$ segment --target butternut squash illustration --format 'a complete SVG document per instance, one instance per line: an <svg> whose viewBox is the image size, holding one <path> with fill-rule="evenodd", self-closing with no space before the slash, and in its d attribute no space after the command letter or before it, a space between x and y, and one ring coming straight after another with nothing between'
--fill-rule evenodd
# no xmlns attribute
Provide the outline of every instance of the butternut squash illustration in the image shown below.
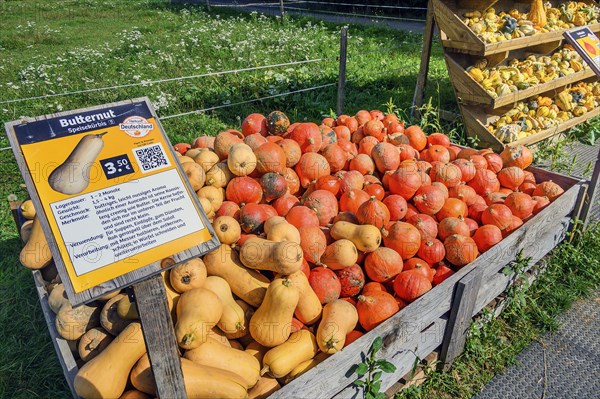
<svg viewBox="0 0 600 399"><path fill-rule="evenodd" d="M235 251L228 245L223 244L216 250L204 256L204 261L209 276L214 275L224 278L230 286L233 293L247 303L257 308L262 302L269 284L269 279L258 272L247 268L240 262L239 257Z"/></svg>
<svg viewBox="0 0 600 399"><path fill-rule="evenodd" d="M298 303L294 313L297 319L301 321L303 324L310 325L315 323L321 317L322 309L322 305L318 297L310 285L308 280L303 271L300 270L288 276L288 279L298 288L300 295Z"/></svg>
<svg viewBox="0 0 600 399"><path fill-rule="evenodd" d="M193 349L199 346L207 340L209 331L215 326L221 317L223 310L223 306L221 301L216 294L209 290L204 288L196 288L182 294L179 299L177 306L177 322L175 326L176 337L179 345L184 349Z"/></svg>
<svg viewBox="0 0 600 399"><path fill-rule="evenodd" d="M22 265L30 269L37 270L46 267L52 260L52 255L47 241L38 218L35 216L28 241L22 249L20 255L20 261Z"/></svg>
<svg viewBox="0 0 600 399"><path fill-rule="evenodd" d="M300 364L315 357L318 351L318 346L314 335L309 330L299 330L291 335L286 342L268 351L263 358L263 367L261 374L267 373L276 378L281 378L287 375L296 367Z"/></svg>
<svg viewBox="0 0 600 399"><path fill-rule="evenodd" d="M255 312L250 321L250 334L255 341L266 347L273 347L282 344L289 338L291 331L291 325L294 312L299 300L299 291L290 279L278 277L274 279L269 286L263 301L259 308Z"/></svg>
<svg viewBox="0 0 600 399"><path fill-rule="evenodd" d="M244 309L234 300L228 283L223 278L216 276L208 276L204 284L204 288L210 290L218 296L223 305L223 311L217 325L225 334L227 338L233 339L241 337L247 334L247 326Z"/></svg>
<svg viewBox="0 0 600 399"><path fill-rule="evenodd" d="M241 377L245 382L247 388L251 388L257 383L260 378L260 363L253 355L231 347L227 347L212 339L208 339L205 343L201 344L199 347L185 352L184 358L188 359L201 366L209 366L224 370L230 371Z"/></svg>
<svg viewBox="0 0 600 399"><path fill-rule="evenodd" d="M316 336L318 345L322 352L333 354L337 352L343 348L347 334L355 328L358 321L358 314L356 308L348 302L339 299L329 303L324 307L323 312L322 319L319 325Z"/></svg>
<svg viewBox="0 0 600 399"><path fill-rule="evenodd" d="M301 269L303 256L302 248L298 243L290 241L275 242L256 237L252 237L245 241L240 250L240 259L244 265L252 269L269 270L284 275L289 275Z"/></svg>
<svg viewBox="0 0 600 399"><path fill-rule="evenodd" d="M80 368L74 380L74 386L76 393L84 399L95 398L117 398L124 392L128 378L133 367L146 351L144 339L140 323L134 322L129 325L98 355Z"/></svg>
<svg viewBox="0 0 600 399"><path fill-rule="evenodd" d="M48 181L51 188L56 191L64 194L71 195L80 193L88 187L90 180L90 172L93 164L104 147L103 137L107 132L99 134L89 134L84 136L79 142L64 162L55 169L50 175Z"/></svg>

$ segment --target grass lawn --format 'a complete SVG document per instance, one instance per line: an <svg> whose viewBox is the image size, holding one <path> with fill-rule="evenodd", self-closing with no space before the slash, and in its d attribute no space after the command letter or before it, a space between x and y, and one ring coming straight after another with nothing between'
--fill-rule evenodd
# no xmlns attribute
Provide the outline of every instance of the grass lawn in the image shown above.
<svg viewBox="0 0 600 399"><path fill-rule="evenodd" d="M339 26L303 19L284 20L252 14L240 14L221 9L208 14L199 9L170 6L168 1L149 0L109 1L95 0L37 1L0 1L0 122L6 122L25 116L34 116L148 95L162 117L195 110L221 106L337 82L338 70ZM0 390L0 397L68 397L69 393L45 326L30 273L18 264L20 245L7 205L0 207L0 305ZM361 109L388 109L390 100L394 107L405 109L411 105L421 53L421 36L378 28L352 26L350 32L345 111L352 114ZM214 134L227 127L239 128L241 119L252 112L266 113L280 108L294 120L319 120L336 108L336 87L332 85L321 89L218 109L206 113L166 119L163 124L173 142L189 141L201 134ZM457 109L439 46L436 42L431 68L429 93L435 106L450 110ZM7 102L15 99L194 75L316 59L323 61L153 84L149 84L18 102ZM0 151L0 198L16 193L22 200L27 193L19 186L22 181L11 151ZM6 136L0 135L0 148L9 146Z"/></svg>

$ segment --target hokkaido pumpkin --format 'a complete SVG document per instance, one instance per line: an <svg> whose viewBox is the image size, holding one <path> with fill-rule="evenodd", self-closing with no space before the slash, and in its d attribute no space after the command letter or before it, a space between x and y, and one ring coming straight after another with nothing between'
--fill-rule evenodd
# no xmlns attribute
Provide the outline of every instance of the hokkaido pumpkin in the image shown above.
<svg viewBox="0 0 600 399"><path fill-rule="evenodd" d="M357 219L361 225L372 225L382 230L390 221L390 213L386 205L375 197L373 195L370 199L361 204L357 210L356 215Z"/></svg>
<svg viewBox="0 0 600 399"><path fill-rule="evenodd" d="M371 155L375 163L377 170L381 173L388 171L392 171L397 169L400 164L400 155L398 149L392 144L383 142L378 144L374 146L371 152Z"/></svg>
<svg viewBox="0 0 600 399"><path fill-rule="evenodd" d="M300 146L303 153L314 152L318 152L321 147L322 141L321 131L317 125L310 122L306 123L299 123L291 133L289 138L297 142Z"/></svg>
<svg viewBox="0 0 600 399"><path fill-rule="evenodd" d="M364 203L369 200L370 197L369 194L362 190L358 189L351 189L350 191L344 192L340 198L339 203L339 209L343 212L351 212L357 214L359 207Z"/></svg>
<svg viewBox="0 0 600 399"><path fill-rule="evenodd" d="M227 186L226 191L226 199L242 206L249 203L259 203L262 198L262 188L257 181L247 176L237 177L232 179Z"/></svg>
<svg viewBox="0 0 600 399"><path fill-rule="evenodd" d="M360 324L366 331L370 331L399 311L399 306L393 296L386 292L376 291L358 297L357 307L358 319Z"/></svg>
<svg viewBox="0 0 600 399"><path fill-rule="evenodd" d="M319 154L312 152L303 154L298 163L294 168L300 180L301 186L305 188L312 182L323 176L330 175L331 171L330 166L326 158Z"/></svg>
<svg viewBox="0 0 600 399"><path fill-rule="evenodd" d="M551 202L564 193L564 189L557 184L551 181L546 181L538 184L532 194L532 196L544 196L548 198Z"/></svg>
<svg viewBox="0 0 600 399"><path fill-rule="evenodd" d="M415 194L418 189L422 184L422 180L416 165L410 164L405 165L400 165L397 170L390 175L389 182L389 189L392 194L397 194L401 196L406 200L410 200Z"/></svg>
<svg viewBox="0 0 600 399"><path fill-rule="evenodd" d="M341 286L340 297L346 298L355 296L359 294L363 287L365 283L365 278L363 270L359 264L355 264L350 266L336 272Z"/></svg>
<svg viewBox="0 0 600 399"><path fill-rule="evenodd" d="M317 226L303 226L299 228L301 240L300 244L305 258L309 262L318 265L327 245L327 240L325 235L321 229Z"/></svg>
<svg viewBox="0 0 600 399"><path fill-rule="evenodd" d="M533 161L533 155L531 151L526 147L522 145L518 145L513 147L506 146L500 155L503 162L503 167L517 166L522 169L525 169L530 166Z"/></svg>
<svg viewBox="0 0 600 399"><path fill-rule="evenodd" d="M430 238L436 238L438 235L438 224L435 219L431 216L424 214L415 213L413 216L409 217L406 221L417 229L421 235L421 239Z"/></svg>
<svg viewBox="0 0 600 399"><path fill-rule="evenodd" d="M402 196L398 195L389 195L384 198L382 202L386 205L390 213L390 221L397 221L402 219L406 216L407 208L407 202Z"/></svg>
<svg viewBox="0 0 600 399"><path fill-rule="evenodd" d="M451 235L456 234L467 236L470 236L470 230L467 224L461 219L454 217L447 217L440 222L438 226L438 233L439 237L442 241Z"/></svg>
<svg viewBox="0 0 600 399"><path fill-rule="evenodd" d="M528 195L524 193L519 192L515 192L508 195L504 203L511 211L513 215L518 217L521 219L525 219L532 215L536 202Z"/></svg>
<svg viewBox="0 0 600 399"><path fill-rule="evenodd" d="M226 131L220 132L216 137L214 143L214 150L217 154L221 160L227 159L229 153L233 145L239 143L243 143L244 136L241 132L231 129Z"/></svg>
<svg viewBox="0 0 600 399"><path fill-rule="evenodd" d="M247 116L242 122L241 126L242 132L244 136L248 136L254 134L259 134L263 136L266 136L268 132L267 127L267 121L264 115L258 113L254 113Z"/></svg>
<svg viewBox="0 0 600 399"><path fill-rule="evenodd" d="M470 237L454 234L444 240L444 246L446 250L446 259L455 266L461 267L475 260L479 254L477 246L474 240Z"/></svg>
<svg viewBox="0 0 600 399"><path fill-rule="evenodd" d="M446 164L436 163L428 174L433 182L439 182L443 184L448 188L458 186L462 181L462 175L461 168L454 164Z"/></svg>
<svg viewBox="0 0 600 399"><path fill-rule="evenodd" d="M338 202L334 194L326 190L315 190L306 197L303 205L315 211L319 220L319 224L322 226L329 224L333 218L338 214Z"/></svg>
<svg viewBox="0 0 600 399"><path fill-rule="evenodd" d="M436 239L425 239L427 240L422 240L421 245L417 254L419 257L425 261L431 266L441 261L445 258L445 250L444 246L442 242Z"/></svg>
<svg viewBox="0 0 600 399"><path fill-rule="evenodd" d="M433 215L437 213L443 206L445 202L445 199L443 191L436 187L432 185L422 186L417 190L413 199L414 204L421 213L429 215Z"/></svg>
<svg viewBox="0 0 600 399"><path fill-rule="evenodd" d="M472 237L478 248L479 252L484 253L502 240L502 232L497 226L489 224L479 227L475 232Z"/></svg>
<svg viewBox="0 0 600 399"><path fill-rule="evenodd" d="M322 305L334 301L340 297L341 289L341 284L336 274L330 269L323 267L316 267L311 270L308 279L311 287L319 299Z"/></svg>
<svg viewBox="0 0 600 399"><path fill-rule="evenodd" d="M312 226L319 227L319 220L317 215L315 211L305 206L295 206L290 209L286 215L286 220L295 227L299 229L305 226Z"/></svg>
<svg viewBox="0 0 600 399"><path fill-rule="evenodd" d="M355 328L359 320L359 315L356 308L348 302L338 299L327 304L323 309L323 314L322 319L317 330L316 339L319 348L323 353L333 354L341 350L344 346L346 335Z"/></svg>
<svg viewBox="0 0 600 399"><path fill-rule="evenodd" d="M478 195L484 195L491 192L495 192L499 191L500 187L500 183L495 173L490 170L486 169L477 170L474 178L467 183L470 186L475 190Z"/></svg>
<svg viewBox="0 0 600 399"><path fill-rule="evenodd" d="M421 234L413 225L403 222L395 222L388 231L388 235L383 238L384 246L394 250L405 260L411 258L416 255L420 247L421 241Z"/></svg>
<svg viewBox="0 0 600 399"><path fill-rule="evenodd" d="M393 285L394 291L398 297L407 302L412 302L430 290L431 290L432 286L431 282L425 277L415 273L403 272L396 276Z"/></svg>
<svg viewBox="0 0 600 399"><path fill-rule="evenodd" d="M380 247L367 255L364 262L364 269L370 279L376 282L389 282L398 274L403 270L403 260L399 253L390 248L384 247Z"/></svg>
<svg viewBox="0 0 600 399"><path fill-rule="evenodd" d="M484 211L481 216L481 220L483 224L491 224L497 226L500 230L504 230L510 226L512 222L512 213L506 205L502 204L492 204Z"/></svg>

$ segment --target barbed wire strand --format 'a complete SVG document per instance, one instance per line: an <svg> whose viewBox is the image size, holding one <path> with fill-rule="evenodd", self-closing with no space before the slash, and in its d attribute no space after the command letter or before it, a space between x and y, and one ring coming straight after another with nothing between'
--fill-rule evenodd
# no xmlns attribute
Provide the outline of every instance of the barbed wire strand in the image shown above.
<svg viewBox="0 0 600 399"><path fill-rule="evenodd" d="M174 78L170 78L147 81L96 88L79 90L75 91L49 94L24 98L0 101L0 104L6 104L33 100L50 98L101 91L138 86L143 86L176 81L180 81L205 77L215 76L266 69L295 65L320 62L324 61L337 60L337 57L327 57L301 61L294 61L286 63L277 64L248 68L243 68L232 70L213 72Z"/></svg>
<svg viewBox="0 0 600 399"><path fill-rule="evenodd" d="M418 10L423 10L427 11L427 8L421 7L396 6L384 5L363 4L343 3L327 2L323 2L308 0L300 0L298 1L293 1L293 3L305 3L325 5L340 6L366 7L379 8L395 9ZM284 7L286 2L284 0Z"/></svg>
<svg viewBox="0 0 600 399"><path fill-rule="evenodd" d="M254 102L285 96L314 90L331 86L337 85L337 82L331 83L298 90L278 94L270 96L267 96L255 99L247 100L234 103L221 105L203 109L192 111L171 115L159 118L162 120L167 120L173 118L189 115L196 114L200 114L208 111L240 105L248 103Z"/></svg>
<svg viewBox="0 0 600 399"><path fill-rule="evenodd" d="M409 18L397 17L381 16L377 15L361 14L348 13L338 12L319 10L312 10L305 8L287 7L288 10L307 11L312 14L316 15L320 13L322 14L341 15L357 17L376 19L382 19L403 21L422 22L426 21L423 19Z"/></svg>

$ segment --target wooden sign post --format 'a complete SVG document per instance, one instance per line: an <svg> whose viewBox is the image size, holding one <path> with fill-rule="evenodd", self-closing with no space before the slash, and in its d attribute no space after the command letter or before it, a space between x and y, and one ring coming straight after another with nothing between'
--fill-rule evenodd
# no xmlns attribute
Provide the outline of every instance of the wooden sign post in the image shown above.
<svg viewBox="0 0 600 399"><path fill-rule="evenodd" d="M184 398L185 394L178 349L161 273L166 262L160 262L165 258L172 258L171 267L214 250L220 245L196 195L148 99L143 98L7 123L6 130L16 159L37 212L37 219L48 244L46 248L35 248L35 256L49 250L71 303L75 306L94 300L114 291L133 285L149 357L157 384L157 395L164 398Z"/></svg>

